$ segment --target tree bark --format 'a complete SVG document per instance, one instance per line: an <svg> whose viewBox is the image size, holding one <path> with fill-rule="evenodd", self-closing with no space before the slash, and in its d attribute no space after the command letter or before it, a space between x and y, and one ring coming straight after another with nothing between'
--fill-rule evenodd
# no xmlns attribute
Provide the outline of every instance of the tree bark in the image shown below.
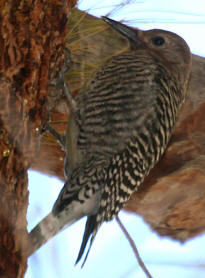
<svg viewBox="0 0 205 278"><path fill-rule="evenodd" d="M28 191L27 187L28 181L27 170L30 166L33 159L37 154L38 145L42 129L48 117L47 92L47 85L48 81L55 77L64 58L65 36L67 28L67 21L70 7L76 1L63 1L59 0L49 1L39 0L35 1L27 0L29 1L2 0L0 6L0 46L1 52L0 56L1 60L0 67L0 139L0 205L1 209L0 216L0 277L8 278L23 277L26 270L26 254L25 250L26 246L27 230L26 214L28 203Z"/></svg>
<svg viewBox="0 0 205 278"><path fill-rule="evenodd" d="M193 55L193 64L188 96L179 117L174 133L167 149L163 157L152 171L140 188L132 197L125 207L126 210L142 215L147 222L155 230L161 235L165 235L183 241L205 231L205 219L204 215L205 205L205 135L205 64L205 58ZM104 62L111 56L124 51L127 47L127 41L110 28L101 20L75 9L72 13L68 26L71 31L68 35L67 39L67 43L72 55L72 59L74 63L72 71L68 74L68 84L74 96L83 85ZM33 169L64 179L63 167L64 154L54 137L46 133L42 138L40 150L38 156L32 165ZM64 134L68 117L69 111L66 107L65 101L63 97L51 112L52 125L59 133Z"/></svg>

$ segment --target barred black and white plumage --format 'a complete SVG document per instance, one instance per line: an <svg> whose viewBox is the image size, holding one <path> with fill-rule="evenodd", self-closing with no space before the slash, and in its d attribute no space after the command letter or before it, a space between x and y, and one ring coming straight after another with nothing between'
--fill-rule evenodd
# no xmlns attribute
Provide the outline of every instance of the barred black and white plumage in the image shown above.
<svg viewBox="0 0 205 278"><path fill-rule="evenodd" d="M75 104L68 125L66 137L67 167L65 171L68 175L67 180L55 204L51 214L40 223L30 234L36 249L64 227L71 224L83 216L88 216L83 240L77 261L81 259L87 243L91 236L90 247L98 229L103 222L111 220L129 199L132 194L140 185L162 155L168 143L180 109L185 97L190 72L191 56L188 46L179 36L170 32L159 30L142 31L133 29L115 21L105 18L110 25L129 39L130 43L130 50L107 61L91 81L86 90L82 91L75 100Z"/></svg>

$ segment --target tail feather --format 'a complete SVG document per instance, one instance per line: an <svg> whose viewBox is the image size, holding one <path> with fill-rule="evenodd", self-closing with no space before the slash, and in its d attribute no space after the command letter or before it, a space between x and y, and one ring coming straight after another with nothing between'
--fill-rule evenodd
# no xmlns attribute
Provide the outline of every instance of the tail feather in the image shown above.
<svg viewBox="0 0 205 278"><path fill-rule="evenodd" d="M97 223L96 218L97 220L97 215L92 215L88 216L86 224L83 238L82 242L77 259L75 264L77 264L81 259L85 251L86 246L89 240L90 239L90 244L84 260L82 266L83 267L86 261L90 250L95 236L97 231L96 229ZM91 239L90 238L90 236L92 236Z"/></svg>

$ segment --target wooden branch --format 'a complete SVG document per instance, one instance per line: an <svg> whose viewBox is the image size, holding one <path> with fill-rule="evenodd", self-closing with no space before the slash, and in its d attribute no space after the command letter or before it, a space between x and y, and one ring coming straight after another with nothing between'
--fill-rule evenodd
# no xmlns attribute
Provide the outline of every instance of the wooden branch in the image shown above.
<svg viewBox="0 0 205 278"><path fill-rule="evenodd" d="M36 155L39 137L42 128L48 118L47 97L47 84L49 80L55 77L64 58L65 36L67 28L66 24L70 7L76 1L60 1L62 0L46 1L41 0L33 1L30 0L26 1L2 0L0 7L0 46L1 52L0 56L1 60L0 67L0 138L0 205L1 209L0 216L0 277L8 278L23 277L26 270L26 257L25 252L27 233L27 229L26 214L28 202L28 195L27 184L28 182L27 171L33 159Z"/></svg>
<svg viewBox="0 0 205 278"><path fill-rule="evenodd" d="M133 240L123 224L120 219L118 215L116 216L116 220L118 224L128 241L134 253L138 263L142 269L145 274L148 278L152 278L151 274L150 274L143 261L141 258L134 241Z"/></svg>
<svg viewBox="0 0 205 278"><path fill-rule="evenodd" d="M190 81L189 94L183 107L174 133L167 150L163 157L150 174L138 191L132 197L125 209L143 216L147 223L161 235L165 235L183 241L205 231L205 219L204 215L205 207L205 137L204 133L205 129L205 58L193 55L193 60L192 77ZM68 74L68 80L70 88L75 95L83 84L88 80L102 63L111 56L123 51L127 48L127 43L122 37L112 30L109 29L101 20L86 14L75 9L72 13L69 25L70 33L68 33L67 42L72 54L72 58L74 62L73 70ZM46 133L41 142L40 151L36 160L32 165L33 169L64 179L63 168L63 160L64 154L54 139ZM65 100L62 98L58 105L52 111L52 115L53 127L63 134L65 130L69 112L66 108Z"/></svg>

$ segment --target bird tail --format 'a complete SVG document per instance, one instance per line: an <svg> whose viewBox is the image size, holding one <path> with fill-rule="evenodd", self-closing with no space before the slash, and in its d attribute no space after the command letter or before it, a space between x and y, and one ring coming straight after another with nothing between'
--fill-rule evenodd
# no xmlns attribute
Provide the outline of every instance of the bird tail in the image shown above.
<svg viewBox="0 0 205 278"><path fill-rule="evenodd" d="M90 244L87 252L82 265L81 267L83 267L86 261L90 250L94 239L97 232L98 226L96 220L97 220L97 216L95 215L91 215L89 216L88 216L85 229L83 238L82 242L77 259L75 264L79 264L78 263L81 259L85 251L87 243L88 243L89 239L90 239ZM91 239L89 238L91 237Z"/></svg>
<svg viewBox="0 0 205 278"><path fill-rule="evenodd" d="M63 223L59 221L58 217L57 217L51 213L50 213L36 226L32 229L28 236L29 237L28 250L28 257L30 256L43 245L47 242L64 228L64 225L61 224ZM66 227L71 225L72 224L77 220L75 218L68 223L66 223Z"/></svg>

